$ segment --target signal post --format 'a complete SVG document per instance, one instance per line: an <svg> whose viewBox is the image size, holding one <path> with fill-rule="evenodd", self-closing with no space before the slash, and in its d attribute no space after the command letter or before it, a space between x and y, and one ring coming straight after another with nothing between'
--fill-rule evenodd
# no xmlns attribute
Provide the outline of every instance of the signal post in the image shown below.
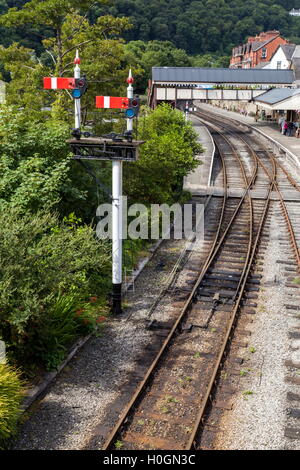
<svg viewBox="0 0 300 470"><path fill-rule="evenodd" d="M86 137L86 133L84 133L85 138L81 138L81 97L86 92L87 86L87 81L85 77L81 77L79 52L76 51L74 74L74 78L52 77L44 78L44 89L65 89L72 90L72 97L74 98L75 120L75 128L72 133L75 138L68 140L74 155L73 159L80 160L112 160L112 288L112 309L114 314L120 314L122 310L121 297L122 299L122 257L123 225L122 202L122 167L123 161L135 161L138 157L138 147L144 142L133 141L132 137L133 125L133 118L137 116L139 109L139 97L134 98L132 85L133 81L132 75L130 69L127 81L128 85L127 92L127 97L96 96L96 108L107 108L124 109L127 120L127 132L123 135L113 134L101 137Z"/></svg>

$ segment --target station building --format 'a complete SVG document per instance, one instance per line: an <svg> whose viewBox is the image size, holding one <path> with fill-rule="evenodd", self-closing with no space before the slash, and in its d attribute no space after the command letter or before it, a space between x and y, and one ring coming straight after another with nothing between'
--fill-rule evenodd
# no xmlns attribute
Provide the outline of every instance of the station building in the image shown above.
<svg viewBox="0 0 300 470"><path fill-rule="evenodd" d="M262 94L258 97L254 99L254 101L261 113L265 118L267 120L277 121L280 115L285 116L288 121L299 121L300 117L300 88L292 89L284 88L286 89L280 89L274 88Z"/></svg>
<svg viewBox="0 0 300 470"><path fill-rule="evenodd" d="M149 82L148 95L148 104L153 108L162 102L168 102L177 107L184 101L192 102L195 100L212 101L229 101L236 105L239 102L249 102L258 96L271 88L281 88L294 87L295 75L292 70L237 69L223 68L172 67L152 67L152 78Z"/></svg>
<svg viewBox="0 0 300 470"><path fill-rule="evenodd" d="M148 104L154 109L159 103L168 102L173 106L182 109L206 102L227 110L237 112L261 120L276 122L281 114L288 120L300 120L300 66L293 69L249 69L174 67L152 67L152 78L149 82L148 97Z"/></svg>

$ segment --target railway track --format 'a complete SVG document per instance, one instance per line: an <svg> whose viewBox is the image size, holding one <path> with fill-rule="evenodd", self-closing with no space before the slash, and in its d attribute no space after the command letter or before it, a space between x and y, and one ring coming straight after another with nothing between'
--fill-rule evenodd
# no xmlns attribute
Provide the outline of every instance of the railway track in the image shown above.
<svg viewBox="0 0 300 470"><path fill-rule="evenodd" d="M272 184L272 188L276 193L279 200L282 213L285 221L291 244L292 245L299 273L300 273L300 242L297 238L297 232L295 229L297 222L294 215L292 216L289 213L289 208L290 204L285 201L284 191L293 189L300 193L300 184L296 180L276 158L273 153L265 149L261 150L256 150L256 154L258 157L258 162ZM236 123L232 123L232 120L229 119L225 122L215 115L213 117L203 113L197 112L196 115L209 123L213 123L217 122L219 126L228 132L229 135L237 137ZM262 147L257 141L245 133L245 137L238 136L250 149L253 144L259 147ZM296 213L294 205L294 214Z"/></svg>
<svg viewBox="0 0 300 470"><path fill-rule="evenodd" d="M222 208L216 233L208 255L186 301L178 306L180 310L176 321L147 373L103 446L103 450L115 448L130 449L189 449L198 448L199 437L204 416L211 399L221 366L232 338L234 328L242 303L247 306L247 292L251 299L251 292L258 289L259 276L250 273L259 243L270 200L270 194L276 183L276 167L273 162L269 162L269 168L264 167L258 154L247 144L247 165L230 140L214 127L214 137L221 161L223 187L224 191ZM265 200L252 201L249 191L257 184L268 190ZM227 198L227 187L231 185L238 185L244 194L239 198ZM249 156L252 162L249 167Z"/></svg>

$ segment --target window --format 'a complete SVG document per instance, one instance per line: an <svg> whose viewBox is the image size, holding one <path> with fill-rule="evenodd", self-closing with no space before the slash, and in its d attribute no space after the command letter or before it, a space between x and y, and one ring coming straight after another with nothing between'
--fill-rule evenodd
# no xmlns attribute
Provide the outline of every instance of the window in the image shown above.
<svg viewBox="0 0 300 470"><path fill-rule="evenodd" d="M277 69L281 69L281 61L277 61Z"/></svg>
<svg viewBox="0 0 300 470"><path fill-rule="evenodd" d="M266 48L262 48L262 56L260 57L265 58L267 57L267 49Z"/></svg>

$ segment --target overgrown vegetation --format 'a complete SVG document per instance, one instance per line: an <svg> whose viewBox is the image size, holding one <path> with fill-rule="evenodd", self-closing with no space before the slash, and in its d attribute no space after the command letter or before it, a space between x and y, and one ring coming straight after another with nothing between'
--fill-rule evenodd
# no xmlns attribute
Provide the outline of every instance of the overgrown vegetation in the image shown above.
<svg viewBox="0 0 300 470"><path fill-rule="evenodd" d="M14 435L16 431L17 422L20 415L20 405L22 397L22 383L19 374L10 366L4 363L0 363L0 449L2 449L6 440Z"/></svg>
<svg viewBox="0 0 300 470"><path fill-rule="evenodd" d="M196 133L190 123L186 123L184 115L180 111L174 110L167 104L163 104L154 110L146 112L139 120L139 138L146 142L141 148L138 162L125 166L125 190L131 200L146 204L157 203L155 204L179 202L182 195L182 187L183 177L197 166L198 162L194 159L194 155L202 150L196 139Z"/></svg>
<svg viewBox="0 0 300 470"><path fill-rule="evenodd" d="M230 54L232 47L244 42L247 36L251 36L263 31L276 29L289 39L300 43L300 25L299 18L290 16L288 13L293 7L300 8L299 0L250 0L246 2L241 0L119 0L112 4L94 6L94 17L102 13L109 13L120 17L124 16L129 17L134 27L125 34L127 40L140 40L144 41L163 40L172 41L177 48L183 49L189 54L202 54L211 53L221 55Z"/></svg>
<svg viewBox="0 0 300 470"><path fill-rule="evenodd" d="M79 46L83 72L89 76L89 89L83 100L83 122L93 132L99 134L124 128L125 119L113 119L106 114L94 110L94 95L115 95L124 94L125 82L130 65L143 87L151 66L172 57L175 65L189 64L189 59L184 51L178 51L172 43L150 44L145 48L143 44L125 44L121 37L129 27L129 19L100 15L89 6L103 2L59 0L0 1L0 32L9 33L0 49L0 72L7 83L6 103L0 106L0 339L6 343L8 363L21 368L27 379L38 370L55 369L64 358L70 345L80 336L95 330L108 313L107 295L111 288L111 242L98 240L95 234L97 205L111 201L105 187L111 187L111 162L91 163L94 174L103 186L96 185L93 177L71 159L67 138L73 125L73 101L69 93L64 91L48 92L42 89L42 76L72 76L75 50ZM183 115L166 104L152 111L144 107L141 113L138 137L145 141L138 163L124 165L124 189L131 203L138 202L145 204L182 202L188 196L182 192L182 178L196 166L194 155L201 151L191 124L185 122ZM0 396L4 397L0 404L0 440L10 437L14 430L19 411L21 381L10 365L0 366ZM132 267L141 251L150 241L127 239L124 243L124 261L126 267ZM19 7L3 15L7 7ZM136 46L140 50L139 57L135 57ZM161 46L160 56L156 51Z"/></svg>
<svg viewBox="0 0 300 470"><path fill-rule="evenodd" d="M101 296L101 289L105 290L105 277L108 277L110 268L108 245L95 239L93 228L86 226L75 226L59 220L57 215L40 211L33 215L27 214L21 216L16 209L8 207L0 212L0 224L1 228L0 251L0 334L7 346L9 355L22 363L42 359L56 353L53 343L57 331L57 346L58 354L77 334L83 334L86 329L81 317L75 317L75 311L81 300L96 294Z"/></svg>

